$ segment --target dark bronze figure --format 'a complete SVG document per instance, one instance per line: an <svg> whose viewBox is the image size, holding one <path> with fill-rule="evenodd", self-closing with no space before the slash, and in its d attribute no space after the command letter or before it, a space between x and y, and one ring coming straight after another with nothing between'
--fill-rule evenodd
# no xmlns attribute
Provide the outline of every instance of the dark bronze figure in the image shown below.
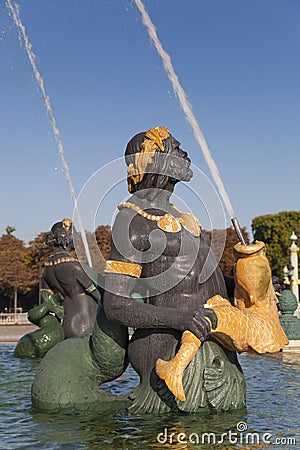
<svg viewBox="0 0 300 450"><path fill-rule="evenodd" d="M56 293L60 293L64 299L64 312L63 327L66 338L77 336L88 335L92 333L96 315L97 307L101 297L99 291L94 283L89 277L78 261L70 252L74 248L72 222L69 218L54 224L50 232L47 237L47 243L54 247L54 251L45 264L45 268L42 277L42 288L51 290Z"/></svg>
<svg viewBox="0 0 300 450"><path fill-rule="evenodd" d="M202 308L207 300L217 293L226 297L226 290L223 276L212 254L209 255L210 243L208 236L201 232L200 224L195 216L183 214L171 204L170 199L176 184L181 181L189 181L192 176L189 159L186 152L181 149L179 143L167 131L163 130L162 148L157 147L146 173L138 182L130 173L135 163L136 157L142 151L144 143L148 141L146 133L140 133L129 142L126 151L126 158L129 168L128 186L133 195L128 201L119 205L119 211L112 230L112 246L110 258L106 268L104 306L108 319L137 328L129 344L128 354L131 364L142 378L153 370L158 356L170 351L180 338L182 331L189 330L204 341L210 331L210 325L206 318L210 319L215 327L217 322L214 311ZM142 285L144 292L149 291L151 296L148 304L137 303L129 294ZM214 265L215 269L207 280L199 283L199 278L206 262L207 258L211 258L210 265ZM122 262L141 270L139 278L125 269L122 274ZM161 292L163 274L167 276L170 289ZM165 239L165 249L160 245ZM159 130L155 130L157 134L159 140ZM158 159L160 151L163 157Z"/></svg>

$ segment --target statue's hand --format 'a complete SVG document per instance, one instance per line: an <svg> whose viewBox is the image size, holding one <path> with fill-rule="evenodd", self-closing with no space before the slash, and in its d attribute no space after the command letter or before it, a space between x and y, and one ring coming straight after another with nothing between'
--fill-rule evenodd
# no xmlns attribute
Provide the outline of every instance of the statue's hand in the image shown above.
<svg viewBox="0 0 300 450"><path fill-rule="evenodd" d="M201 307L191 311L187 312L183 321L183 330L188 330L194 334L200 341L204 341L207 337L210 332L211 332L211 328L214 329L217 327L218 320L216 314L212 309L206 308Z"/></svg>
<svg viewBox="0 0 300 450"><path fill-rule="evenodd" d="M51 309L51 312L55 313L55 314L60 320L63 319L64 315L64 307L61 305L57 305Z"/></svg>
<svg viewBox="0 0 300 450"><path fill-rule="evenodd" d="M51 294L53 295L46 297L43 304L47 312L49 312L53 313L60 319L62 319L64 315L64 309L62 305L59 303L61 303L63 299L61 295L59 294Z"/></svg>

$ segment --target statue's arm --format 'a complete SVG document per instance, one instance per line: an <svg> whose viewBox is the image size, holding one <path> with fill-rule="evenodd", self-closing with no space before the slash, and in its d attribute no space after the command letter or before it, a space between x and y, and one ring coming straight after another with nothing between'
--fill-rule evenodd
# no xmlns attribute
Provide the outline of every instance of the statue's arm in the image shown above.
<svg viewBox="0 0 300 450"><path fill-rule="evenodd" d="M42 289L51 290L51 289L45 279L44 272L41 278L41 284L40 288Z"/></svg>
<svg viewBox="0 0 300 450"><path fill-rule="evenodd" d="M43 303L35 307L28 312L28 320L34 324L40 326L40 322L47 314L52 313L56 314L58 319L62 319L64 314L64 310L62 305L61 305L56 301L54 293L49 289L41 289ZM58 293L56 297L59 295Z"/></svg>
<svg viewBox="0 0 300 450"><path fill-rule="evenodd" d="M39 326L39 323L42 318L49 312L48 306L44 303L41 304L28 311L28 320L32 323Z"/></svg>
<svg viewBox="0 0 300 450"><path fill-rule="evenodd" d="M45 315L49 313L49 307L48 303L43 301L42 304L39 305L35 307L28 311L28 319L30 322L39 326L40 321ZM45 279L44 274L43 274L41 278L40 288L42 292L44 290L51 291L52 293L52 291L49 286Z"/></svg>
<svg viewBox="0 0 300 450"><path fill-rule="evenodd" d="M89 275L86 272L81 266L79 262L74 263L74 265L76 272L76 279L83 289L84 289L85 293L92 297L97 303L100 303L101 299L101 294L94 279L97 275L94 271L93 274Z"/></svg>

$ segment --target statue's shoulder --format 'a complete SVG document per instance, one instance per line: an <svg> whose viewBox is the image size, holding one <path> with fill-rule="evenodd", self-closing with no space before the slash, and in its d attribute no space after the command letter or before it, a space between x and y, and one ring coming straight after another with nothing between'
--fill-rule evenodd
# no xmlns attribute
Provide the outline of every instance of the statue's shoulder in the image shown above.
<svg viewBox="0 0 300 450"><path fill-rule="evenodd" d="M145 251L149 246L149 236L152 229L151 226L151 222L144 217L135 209L122 204L118 206L119 210L116 216L112 229L112 240L111 244L126 252L133 251L132 247L139 251Z"/></svg>
<svg viewBox="0 0 300 450"><path fill-rule="evenodd" d="M148 223L149 219L148 218L149 214L147 214L136 205L130 202L123 202L118 205L118 210L113 227L113 229L117 230L120 228L128 227L136 229L139 229L140 232L143 233L150 227Z"/></svg>

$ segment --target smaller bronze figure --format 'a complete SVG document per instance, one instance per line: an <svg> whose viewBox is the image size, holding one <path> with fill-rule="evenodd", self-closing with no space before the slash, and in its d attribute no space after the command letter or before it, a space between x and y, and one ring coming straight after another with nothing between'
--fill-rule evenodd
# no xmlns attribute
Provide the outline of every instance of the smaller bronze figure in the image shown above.
<svg viewBox="0 0 300 450"><path fill-rule="evenodd" d="M71 219L65 219L54 224L48 234L46 241L47 244L54 247L54 251L45 264L45 268L42 277L42 288L49 289L56 293L60 293L64 299L63 305L65 313L62 324L66 338L91 334L94 326L98 304L101 298L100 292L82 267L78 260L70 253L74 249L73 238L73 228Z"/></svg>
<svg viewBox="0 0 300 450"><path fill-rule="evenodd" d="M17 344L14 351L14 356L19 357L40 358L44 357L47 352L59 342L64 339L64 332L61 324L64 314L64 309L62 305L63 301L63 297L59 294L55 295L51 290L42 290L41 295L42 295L43 303L30 310L28 313L28 318L30 322L41 328L33 332L28 333L21 338Z"/></svg>

